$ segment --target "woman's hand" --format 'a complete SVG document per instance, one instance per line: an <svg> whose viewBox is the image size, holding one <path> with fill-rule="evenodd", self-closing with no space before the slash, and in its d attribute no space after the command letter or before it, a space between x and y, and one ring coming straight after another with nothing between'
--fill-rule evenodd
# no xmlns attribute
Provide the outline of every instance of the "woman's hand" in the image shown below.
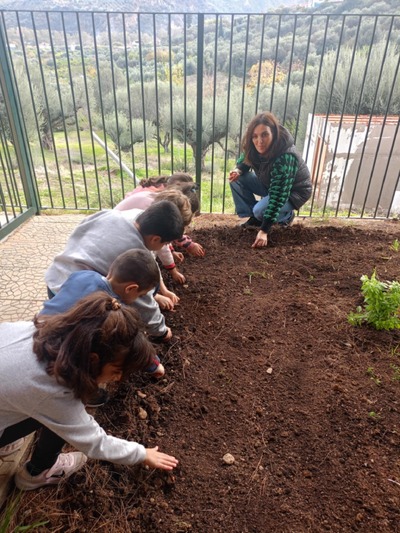
<svg viewBox="0 0 400 533"><path fill-rule="evenodd" d="M192 256L195 257L204 257L205 253L205 251L203 247L198 243L191 242L193 243L187 248L187 253Z"/></svg>
<svg viewBox="0 0 400 533"><path fill-rule="evenodd" d="M232 170L229 175L229 182L233 182L238 180L241 174L241 171L237 168L236 168Z"/></svg>
<svg viewBox="0 0 400 533"><path fill-rule="evenodd" d="M261 230L257 233L256 239L252 245L252 248L259 248L267 246L268 240L268 234L265 232Z"/></svg>
<svg viewBox="0 0 400 533"><path fill-rule="evenodd" d="M147 466L152 468L156 468L166 470L171 470L178 465L178 460L174 457L158 451L158 446L146 449L146 457L143 463Z"/></svg>

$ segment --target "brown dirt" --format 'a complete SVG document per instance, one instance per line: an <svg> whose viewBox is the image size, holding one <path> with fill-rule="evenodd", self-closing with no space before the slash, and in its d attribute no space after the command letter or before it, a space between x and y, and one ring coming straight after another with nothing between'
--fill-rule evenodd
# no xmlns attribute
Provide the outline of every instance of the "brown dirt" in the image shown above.
<svg viewBox="0 0 400 533"><path fill-rule="evenodd" d="M399 400L400 384L392 365L400 365L400 332L376 331L369 327L354 328L347 322L347 314L361 304L360 275L371 273L375 266L380 279L399 279L400 254L389 248L400 232L398 223L312 225L303 221L287 229L274 230L268 248L256 251L249 248L256 234L233 227L237 218L209 217L195 223L194 238L208 249L205 259L187 259L182 269L188 279L188 286L175 288L182 300L177 312L166 317L176 335L170 347L162 349L168 376L159 384L138 377L114 390L112 401L95 415L110 433L160 447L180 458L180 467L172 474L90 461L82 472L58 489L44 489L24 496L16 522L27 524L42 518L50 521L41 531L169 533L196 532L264 533L341 532L400 532L400 447ZM222 459L227 452L235 457L234 465L225 465ZM148 412L147 420L138 419L139 406Z"/></svg>

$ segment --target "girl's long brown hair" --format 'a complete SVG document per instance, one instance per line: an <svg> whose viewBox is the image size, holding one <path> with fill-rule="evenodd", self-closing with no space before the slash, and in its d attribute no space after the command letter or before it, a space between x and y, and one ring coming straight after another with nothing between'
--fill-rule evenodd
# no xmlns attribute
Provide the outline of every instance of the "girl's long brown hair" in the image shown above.
<svg viewBox="0 0 400 533"><path fill-rule="evenodd" d="M100 375L104 365L118 359L123 358L122 368L124 375L144 369L150 365L155 349L147 339L143 331L143 326L136 311L130 307L121 305L117 300L104 292L95 292L79 301L67 312L51 316L37 315L34 319L36 330L33 337L33 350L39 361L45 362L47 374L54 376L58 382L72 389L76 397L84 402L97 390L96 378ZM98 362L93 365L93 353L98 355Z"/></svg>

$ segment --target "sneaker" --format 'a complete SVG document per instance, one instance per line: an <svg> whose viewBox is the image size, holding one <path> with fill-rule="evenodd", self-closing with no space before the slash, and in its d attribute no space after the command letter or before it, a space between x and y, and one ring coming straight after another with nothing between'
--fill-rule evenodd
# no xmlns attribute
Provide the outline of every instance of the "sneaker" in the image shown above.
<svg viewBox="0 0 400 533"><path fill-rule="evenodd" d="M251 216L248 220L240 225L241 227L245 229L250 228L257 228L261 227L262 223L263 222L259 220L253 216Z"/></svg>
<svg viewBox="0 0 400 533"><path fill-rule="evenodd" d="M109 401L110 397L110 396L107 390L103 388L99 388L93 396L86 404L86 407L91 408L95 408L100 407L107 403Z"/></svg>
<svg viewBox="0 0 400 533"><path fill-rule="evenodd" d="M36 476L32 476L28 471L26 467L27 463L15 474L15 485L21 490L33 490L40 487L50 485L55 485L66 479L81 468L87 460L87 456L80 452L72 452L64 454L60 454L55 464L49 469L45 470Z"/></svg>
<svg viewBox="0 0 400 533"><path fill-rule="evenodd" d="M295 215L294 211L292 211L288 219L281 222L278 224L281 226L287 227L292 225L293 221L294 221Z"/></svg>
<svg viewBox="0 0 400 533"><path fill-rule="evenodd" d="M20 450L22 448L25 438L21 438L7 445L0 448L0 457L5 457L14 453Z"/></svg>
<svg viewBox="0 0 400 533"><path fill-rule="evenodd" d="M158 379L164 376L165 374L165 370L164 366L160 363L160 358L156 355L153 360L151 365L144 371L149 374L153 377Z"/></svg>

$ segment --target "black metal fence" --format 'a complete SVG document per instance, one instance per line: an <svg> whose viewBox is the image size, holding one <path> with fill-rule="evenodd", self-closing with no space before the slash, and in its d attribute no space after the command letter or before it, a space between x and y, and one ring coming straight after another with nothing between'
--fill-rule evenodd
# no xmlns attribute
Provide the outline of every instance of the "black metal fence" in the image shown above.
<svg viewBox="0 0 400 533"><path fill-rule="evenodd" d="M400 101L400 15L258 14L185 14L84 12L0 11L2 69L0 99L0 201L3 225L28 208L90 210L113 207L142 177L184 171L192 173L201 187L202 212L235 212L226 177L240 152L240 140L251 117L260 110L271 110L292 133L312 172L314 187L312 199L300 212L307 216L395 217L400 211L400 141L398 136Z"/></svg>

